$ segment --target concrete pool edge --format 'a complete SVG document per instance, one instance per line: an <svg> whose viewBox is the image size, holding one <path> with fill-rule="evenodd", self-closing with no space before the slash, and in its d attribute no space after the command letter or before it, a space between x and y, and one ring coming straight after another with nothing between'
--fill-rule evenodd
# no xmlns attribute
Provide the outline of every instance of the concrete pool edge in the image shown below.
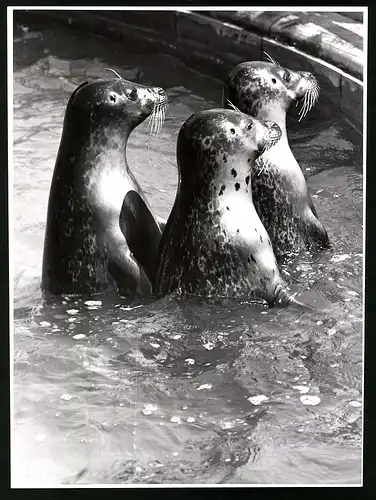
<svg viewBox="0 0 376 500"><path fill-rule="evenodd" d="M361 22L356 22L337 12L258 11L208 11L204 15L232 23L249 31L253 31L263 36L280 42L285 45L296 48L306 54L326 62L363 81L363 36L359 34Z"/></svg>
<svg viewBox="0 0 376 500"><path fill-rule="evenodd" d="M173 11L154 11L152 17L147 10L135 11L68 11L27 10L29 14L47 16L55 20L86 29L98 34L124 41L129 40L131 34L141 33L142 37L159 43L169 52L178 52L188 62L202 71L209 71L222 80L231 68L243 61L263 58L263 50L269 53L283 66L313 72L318 79L324 95L343 112L347 120L358 132L362 134L363 110L363 81L358 77L363 75L363 65L359 63L359 58L342 58L342 68L335 65L302 49L310 46L312 52L312 46L303 41L303 47L287 44L286 33L288 29L286 15L301 13L266 12L261 23L259 11L229 12L195 12L184 9ZM278 30L274 33L271 27L281 19L285 21L278 24L283 27L284 34L282 42ZM241 20L235 24L219 18L230 15L236 17L240 16ZM349 18L331 12L336 15L335 19L349 22ZM301 33L296 30L296 21L293 32L295 39ZM243 14L247 16L248 28L244 28L245 21ZM326 56L330 55L330 45L327 44ZM338 56L338 51L333 49L334 59ZM359 52L354 46L354 54L359 56Z"/></svg>

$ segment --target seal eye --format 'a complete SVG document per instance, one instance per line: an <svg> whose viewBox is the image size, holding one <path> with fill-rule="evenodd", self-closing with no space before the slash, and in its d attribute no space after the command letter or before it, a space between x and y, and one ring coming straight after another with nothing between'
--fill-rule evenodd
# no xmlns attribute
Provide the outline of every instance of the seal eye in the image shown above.
<svg viewBox="0 0 376 500"><path fill-rule="evenodd" d="M247 129L250 130L252 129L252 124L250 124L252 123L248 124Z"/></svg>
<svg viewBox="0 0 376 500"><path fill-rule="evenodd" d="M233 128L231 128L230 131L232 134L235 134L235 129Z"/></svg>
<svg viewBox="0 0 376 500"><path fill-rule="evenodd" d="M291 74L290 73L286 71L283 77L285 81L290 82L291 78Z"/></svg>
<svg viewBox="0 0 376 500"><path fill-rule="evenodd" d="M136 101L137 99L137 91L135 87L129 95L128 98L133 101Z"/></svg>
<svg viewBox="0 0 376 500"><path fill-rule="evenodd" d="M114 103L115 103L117 99L116 98L116 94L112 93L110 93L109 96L110 101Z"/></svg>
<svg viewBox="0 0 376 500"><path fill-rule="evenodd" d="M274 78L272 78L272 83L276 84L274 83L276 83L276 79Z"/></svg>

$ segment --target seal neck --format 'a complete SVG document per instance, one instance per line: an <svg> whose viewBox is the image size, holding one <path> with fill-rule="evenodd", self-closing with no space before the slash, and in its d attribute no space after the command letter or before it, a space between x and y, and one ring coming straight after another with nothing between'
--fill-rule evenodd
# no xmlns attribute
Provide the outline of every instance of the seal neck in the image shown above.
<svg viewBox="0 0 376 500"><path fill-rule="evenodd" d="M208 199L210 199L214 209L225 208L230 202L233 207L239 207L241 212L243 205L236 200L244 201L246 206L252 202L251 176L253 165L256 159L255 152L248 152L243 155L238 154L236 158L227 155L226 162L219 160L218 159L210 182L206 179L205 185L207 186L208 194ZM197 182L196 189L198 189L199 182Z"/></svg>
<svg viewBox="0 0 376 500"><path fill-rule="evenodd" d="M111 164L112 168L120 167L130 173L126 157L126 149L128 140L131 130L113 126L107 126L91 130L87 142L87 150L98 159L100 158ZM93 164L97 163L95 160Z"/></svg>

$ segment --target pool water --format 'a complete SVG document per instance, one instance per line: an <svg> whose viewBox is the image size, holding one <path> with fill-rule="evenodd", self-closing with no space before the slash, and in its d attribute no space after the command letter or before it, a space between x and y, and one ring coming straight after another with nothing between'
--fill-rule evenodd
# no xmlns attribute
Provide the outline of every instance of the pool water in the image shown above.
<svg viewBox="0 0 376 500"><path fill-rule="evenodd" d="M305 312L294 306L270 309L239 301L183 299L173 295L158 300L112 296L44 299L39 289L48 196L67 102L74 88L89 77L109 75L103 68L112 67L128 79L165 88L171 102L162 132L150 143L147 128L141 124L131 135L127 151L128 161L156 213L167 218L173 203L177 186L176 139L181 125L194 111L221 106L221 81L195 71L177 57L161 52L153 43L133 51L133 47L40 19L37 23L16 20L14 31L14 58L13 193L12 236L14 288L13 415L11 453L12 486L48 486L62 484L125 484L130 483L193 484L342 484L361 482L362 394L362 320L363 214L362 137L354 136L341 115L321 96L318 104L300 124L292 114L288 123L292 148L304 172L319 215L330 236L333 248L320 254L300 256L292 270L284 269L285 278L300 288L322 294L332 305L329 311Z"/></svg>

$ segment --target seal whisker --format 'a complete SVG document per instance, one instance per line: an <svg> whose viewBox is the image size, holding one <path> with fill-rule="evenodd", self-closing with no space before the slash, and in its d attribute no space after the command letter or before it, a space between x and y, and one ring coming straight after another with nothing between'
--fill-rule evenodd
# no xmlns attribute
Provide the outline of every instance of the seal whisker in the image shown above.
<svg viewBox="0 0 376 500"><path fill-rule="evenodd" d="M157 124L158 116L158 111L157 107L155 107L153 115L151 130L151 133L154 134L155 134Z"/></svg>
<svg viewBox="0 0 376 500"><path fill-rule="evenodd" d="M154 133L156 136L159 132L160 124L160 108L158 107L155 117L154 128Z"/></svg>
<svg viewBox="0 0 376 500"><path fill-rule="evenodd" d="M159 119L158 123L159 127L158 134L162 128L164 116L163 118L163 109L161 106L159 113Z"/></svg>
<svg viewBox="0 0 376 500"><path fill-rule="evenodd" d="M159 110L157 117L157 123L156 134L160 134L159 133L162 127L162 110Z"/></svg>
<svg viewBox="0 0 376 500"><path fill-rule="evenodd" d="M150 128L151 124L151 122L154 110L152 110L151 114L147 117L145 121L145 125L147 130Z"/></svg>
<svg viewBox="0 0 376 500"><path fill-rule="evenodd" d="M306 116L310 110L312 106L311 103L311 93L309 90L306 95L307 95L307 104L304 116Z"/></svg>
<svg viewBox="0 0 376 500"><path fill-rule="evenodd" d="M235 111L239 113L241 113L241 112L231 101L227 99L227 102L230 107Z"/></svg>
<svg viewBox="0 0 376 500"><path fill-rule="evenodd" d="M164 107L162 107L161 120L161 128L162 128L165 121L166 115L166 108Z"/></svg>
<svg viewBox="0 0 376 500"><path fill-rule="evenodd" d="M316 100L315 101L315 96L314 89L311 89L309 92L309 98L310 102L309 111L314 107Z"/></svg>
<svg viewBox="0 0 376 500"><path fill-rule="evenodd" d="M302 109L301 115L300 115L298 120L299 122L302 121L306 114L306 104L303 106L305 106L304 111Z"/></svg>
<svg viewBox="0 0 376 500"><path fill-rule="evenodd" d="M163 112L161 108L158 113L157 122L157 132L155 133L159 134L161 130L162 126L162 120Z"/></svg>
<svg viewBox="0 0 376 500"><path fill-rule="evenodd" d="M152 136L154 128L154 124L156 116L157 110L156 105L155 105L152 110L149 116L146 121L147 121L147 130L151 129L150 130L150 133Z"/></svg>
<svg viewBox="0 0 376 500"><path fill-rule="evenodd" d="M267 142L264 146L260 153L259 157L256 159L255 164L261 167L259 171L257 176L260 176L261 174L269 164L268 160L264 157L263 158L264 153L270 149L278 142L280 138L278 137L279 138L272 139Z"/></svg>
<svg viewBox="0 0 376 500"><path fill-rule="evenodd" d="M161 103L161 108L162 112L161 115L161 128L162 128L164 121L165 123L167 109L168 107L168 103L167 98L165 101Z"/></svg>
<svg viewBox="0 0 376 500"><path fill-rule="evenodd" d="M266 161L268 160L263 157L264 153L271 149L274 146L279 142L280 138L281 137L277 137L269 139L262 149L258 158L256 161L260 160L260 163L264 162L268 162ZM259 175L260 175L267 165L267 163L265 163L262 169L259 173Z"/></svg>
<svg viewBox="0 0 376 500"><path fill-rule="evenodd" d="M257 175L259 177L269 164L268 160L266 158L262 157L263 152L257 160L256 160L255 164L257 164L261 167Z"/></svg>
<svg viewBox="0 0 376 500"><path fill-rule="evenodd" d="M298 121L302 121L300 120L307 115L309 111L313 108L317 101L319 96L320 87L317 81L315 80L312 87L308 89L308 90L304 96L303 100L303 104L301 109L299 113L299 117Z"/></svg>
<svg viewBox="0 0 376 500"><path fill-rule="evenodd" d="M306 103L306 93L303 98L302 98L300 102L302 103L302 105L300 109L298 115L299 113L299 121L300 121L301 116L304 110Z"/></svg>
<svg viewBox="0 0 376 500"><path fill-rule="evenodd" d="M309 106L308 105L309 109L310 109L312 105L312 89L309 89L307 92L307 98Z"/></svg>
<svg viewBox="0 0 376 500"><path fill-rule="evenodd" d="M158 113L157 111L154 115L154 117L152 125L151 134L155 136L157 135L158 119Z"/></svg>
<svg viewBox="0 0 376 500"><path fill-rule="evenodd" d="M156 124L158 119L158 110L157 105L154 109L153 115L152 118L152 125L151 129L152 133L154 133L156 128Z"/></svg>
<svg viewBox="0 0 376 500"><path fill-rule="evenodd" d="M165 120L166 113L166 109L165 106L161 106L161 127L162 127Z"/></svg>
<svg viewBox="0 0 376 500"><path fill-rule="evenodd" d="M153 130L155 134L158 128L158 124L160 109L158 103L155 107L154 117L153 124Z"/></svg>
<svg viewBox="0 0 376 500"><path fill-rule="evenodd" d="M159 134L163 126L165 120L165 116L168 105L167 99L156 103L153 108L151 113L147 119L147 129L150 130L150 136L155 136Z"/></svg>
<svg viewBox="0 0 376 500"><path fill-rule="evenodd" d="M312 106L313 107L315 105L317 98L316 88L314 86L311 90Z"/></svg>
<svg viewBox="0 0 376 500"><path fill-rule="evenodd" d="M264 57L266 60L279 67L280 67L280 64L271 56L265 51L263 51Z"/></svg>
<svg viewBox="0 0 376 500"><path fill-rule="evenodd" d="M306 95L306 102L307 104L306 109L306 113L305 113L306 115L310 108L311 93L311 89L307 90Z"/></svg>
<svg viewBox="0 0 376 500"><path fill-rule="evenodd" d="M315 89L312 89L310 93L311 95L311 109L312 109L316 102L316 96Z"/></svg>
<svg viewBox="0 0 376 500"><path fill-rule="evenodd" d="M119 79L123 79L114 69L110 68L104 68L104 70L107 70L113 72Z"/></svg>
<svg viewBox="0 0 376 500"><path fill-rule="evenodd" d="M317 103L317 101L319 97L320 90L320 86L317 84L314 89L315 95L315 100Z"/></svg>
<svg viewBox="0 0 376 500"><path fill-rule="evenodd" d="M298 121L300 122L303 117L307 114L308 102L308 94L307 92L304 96L303 103L302 107L299 113L299 116Z"/></svg>
<svg viewBox="0 0 376 500"><path fill-rule="evenodd" d="M314 93L312 90L310 93L310 110L312 109L315 103L315 100Z"/></svg>
<svg viewBox="0 0 376 500"><path fill-rule="evenodd" d="M260 159L265 152L266 150L266 146L264 146L260 153L258 160L259 159Z"/></svg>

